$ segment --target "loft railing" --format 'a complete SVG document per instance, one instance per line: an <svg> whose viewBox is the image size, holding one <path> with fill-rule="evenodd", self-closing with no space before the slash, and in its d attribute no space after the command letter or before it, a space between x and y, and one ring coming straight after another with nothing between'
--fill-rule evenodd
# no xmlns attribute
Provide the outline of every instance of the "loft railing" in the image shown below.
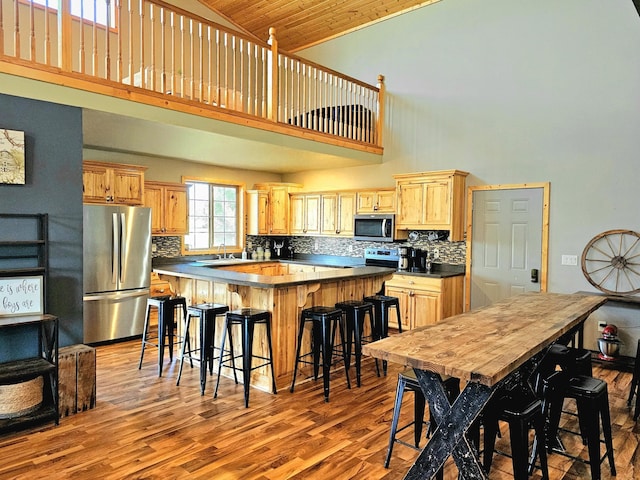
<svg viewBox="0 0 640 480"><path fill-rule="evenodd" d="M378 86L369 85L291 54L279 51L274 28L269 31L269 41L264 43L157 0L0 0L0 61L24 64L119 85L132 91L139 89L179 98L206 108L231 110L269 121L378 147L382 147L383 79L380 75Z"/></svg>

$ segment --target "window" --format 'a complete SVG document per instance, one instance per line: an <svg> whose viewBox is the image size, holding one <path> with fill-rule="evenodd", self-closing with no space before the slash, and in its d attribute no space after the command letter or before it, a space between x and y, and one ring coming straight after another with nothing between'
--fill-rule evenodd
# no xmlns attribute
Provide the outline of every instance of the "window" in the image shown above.
<svg viewBox="0 0 640 480"><path fill-rule="evenodd" d="M241 245L239 213L241 210L239 202L241 188L237 185L210 183L203 181L185 181L189 188L189 232L185 238L185 249L191 252L203 253L214 250L219 250L223 245L226 250L239 250Z"/></svg>
<svg viewBox="0 0 640 480"><path fill-rule="evenodd" d="M107 4L106 0L72 0L70 6L71 14L76 17L81 18L90 22L95 22L99 25L107 25ZM58 6L58 0L32 0L33 5L47 6L52 10L57 10ZM116 21L116 0L111 0L110 5L109 26L115 29Z"/></svg>

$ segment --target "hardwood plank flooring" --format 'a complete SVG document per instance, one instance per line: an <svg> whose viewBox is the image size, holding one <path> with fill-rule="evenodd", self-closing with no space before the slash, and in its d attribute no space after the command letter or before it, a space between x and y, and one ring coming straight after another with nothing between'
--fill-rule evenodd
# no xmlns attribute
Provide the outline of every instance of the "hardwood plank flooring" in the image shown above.
<svg viewBox="0 0 640 480"><path fill-rule="evenodd" d="M343 373L340 369L332 376L330 403L324 403L321 380L298 384L294 393L284 390L275 395L252 389L249 409L244 409L242 385L223 377L217 400L211 397L216 377L209 377L205 396L200 395L198 369L185 366L180 387L175 385L179 362L175 360L166 366L162 377L158 379L155 350L149 349L142 370L138 370L139 341L130 341L97 348L97 404L95 409L62 418L59 426L50 425L0 437L0 479L62 478L69 479L213 479L228 480L333 479L395 480L403 478L418 452L396 443L389 470L384 467L397 375L402 366L389 364L389 375L378 378L371 358L363 362L362 388L347 389ZM625 403L632 374L595 366L594 375L608 381L618 480L640 478L639 430ZM569 480L590 478L588 465L554 454L549 457L551 480ZM496 454L490 477L496 479L511 478L511 459ZM408 422L412 414L412 394L406 394L401 424ZM586 457L586 448L569 437L565 441L570 451L579 451ZM444 473L447 480L458 478L455 467L450 460ZM498 448L508 452L508 431L504 426ZM602 465L603 480L612 479L606 460ZM412 439L412 430L407 428L402 437L408 441ZM536 471L531 478L541 479L540 471Z"/></svg>

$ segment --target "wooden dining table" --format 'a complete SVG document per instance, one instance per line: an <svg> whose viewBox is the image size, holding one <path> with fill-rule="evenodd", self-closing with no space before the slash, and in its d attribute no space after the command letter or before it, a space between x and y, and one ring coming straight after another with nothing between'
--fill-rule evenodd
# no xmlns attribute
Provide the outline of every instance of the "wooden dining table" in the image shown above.
<svg viewBox="0 0 640 480"><path fill-rule="evenodd" d="M451 455L462 479L487 479L487 475L482 468L466 434L494 392L501 386L514 379L534 359L543 355L547 348L561 337L579 330L589 315L608 300L600 296L581 294L531 293L520 294L484 307L445 319L436 324L422 327L367 344L363 348L363 354L412 367L438 426L404 479L432 479ZM459 378L464 388L453 404L449 403L441 379L443 375Z"/></svg>

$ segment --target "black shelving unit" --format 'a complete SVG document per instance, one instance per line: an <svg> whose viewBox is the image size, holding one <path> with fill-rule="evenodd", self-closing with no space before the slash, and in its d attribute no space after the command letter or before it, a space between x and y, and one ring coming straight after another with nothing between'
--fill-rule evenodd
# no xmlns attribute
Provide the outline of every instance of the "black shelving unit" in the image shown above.
<svg viewBox="0 0 640 480"><path fill-rule="evenodd" d="M0 363L0 385L11 385L29 381L41 376L43 377L42 403L27 413L9 418L0 418L0 433L9 432L52 421L58 424L59 420L58 365L58 345L59 327L57 317L47 314L47 292L49 261L48 254L48 214L10 214L0 213L0 278L16 278L36 276L42 277L42 305L44 313L21 315L0 315L0 335L9 329L21 328L26 332L37 332L33 339L36 344L37 356Z"/></svg>

